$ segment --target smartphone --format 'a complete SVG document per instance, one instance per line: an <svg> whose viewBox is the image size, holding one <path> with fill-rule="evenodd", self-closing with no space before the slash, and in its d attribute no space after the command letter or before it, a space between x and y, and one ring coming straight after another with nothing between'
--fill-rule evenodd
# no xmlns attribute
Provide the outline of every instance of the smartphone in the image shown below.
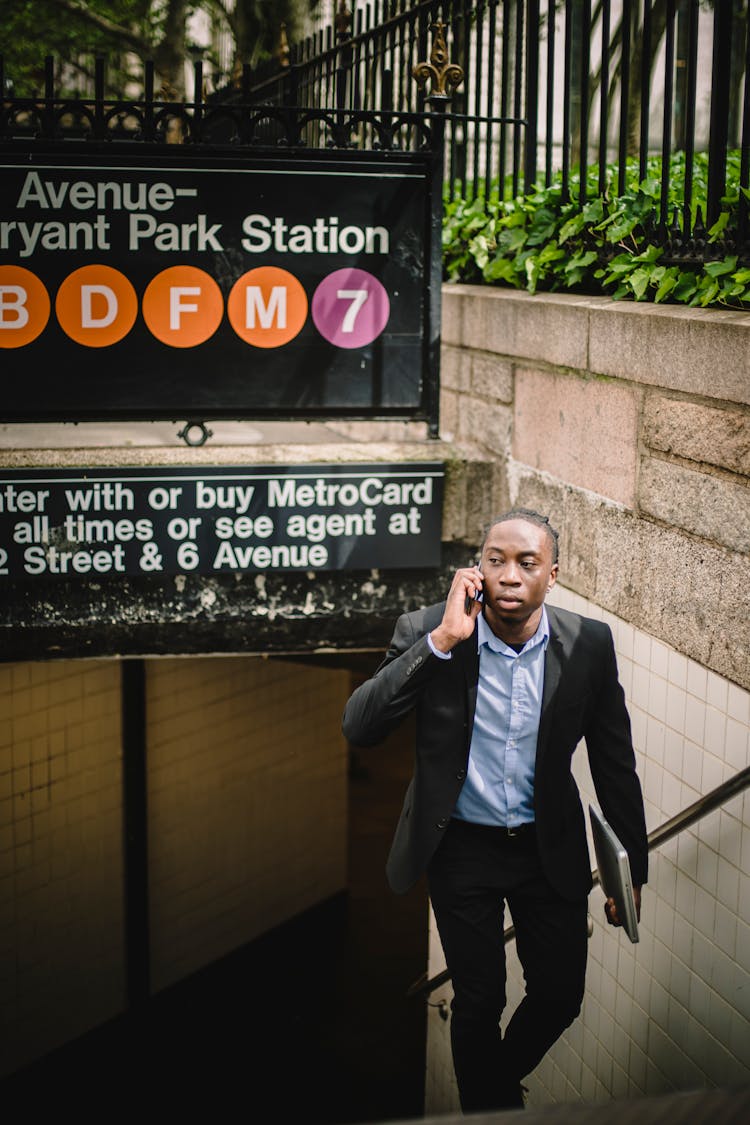
<svg viewBox="0 0 750 1125"><path fill-rule="evenodd" d="M472 603L483 603L483 591L477 591L471 598L468 594L465 599L465 614L470 615Z"/></svg>

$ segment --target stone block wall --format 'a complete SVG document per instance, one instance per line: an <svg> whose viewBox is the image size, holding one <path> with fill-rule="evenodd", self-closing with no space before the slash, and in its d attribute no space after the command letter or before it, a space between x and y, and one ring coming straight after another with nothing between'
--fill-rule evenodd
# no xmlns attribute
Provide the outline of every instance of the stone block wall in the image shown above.
<svg viewBox="0 0 750 1125"><path fill-rule="evenodd" d="M476 543L481 537L483 523L499 510L517 503L545 510L561 533L561 582L737 684L750 688L750 615L739 610L748 603L744 570L750 541L750 315L615 303L605 299L527 294L468 286L448 286L444 287L441 436L470 461L492 467L491 484L452 528L450 514L445 531Z"/></svg>

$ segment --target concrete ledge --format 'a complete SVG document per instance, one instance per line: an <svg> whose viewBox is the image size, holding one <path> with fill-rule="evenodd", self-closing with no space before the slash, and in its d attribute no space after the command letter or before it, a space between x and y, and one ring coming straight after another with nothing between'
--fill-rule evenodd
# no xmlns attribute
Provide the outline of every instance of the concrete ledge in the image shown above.
<svg viewBox="0 0 750 1125"><path fill-rule="evenodd" d="M210 443L200 447L188 447L184 445L155 445L135 447L126 443L98 446L63 447L51 445L32 448L4 448L0 454L0 464L3 468L60 467L180 466L197 467L211 465L263 465L362 462L444 461L455 455L452 447L441 441L369 442L347 441L332 435L329 441L312 444L285 442L263 444L223 445Z"/></svg>
<svg viewBox="0 0 750 1125"><path fill-rule="evenodd" d="M443 288L443 339L446 344L488 350L502 356L531 360L742 404L750 404L750 313L611 301L607 298L542 293L534 296L517 291L489 287L447 284Z"/></svg>
<svg viewBox="0 0 750 1125"><path fill-rule="evenodd" d="M444 285L443 290L443 306L442 329L444 343L489 351L505 356L539 360L561 366L583 368L588 367L588 311L590 299L548 294L534 297L517 291L466 285Z"/></svg>
<svg viewBox="0 0 750 1125"><path fill-rule="evenodd" d="M612 302L590 309L589 361L591 371L615 377L742 404L750 404L750 314L746 313Z"/></svg>
<svg viewBox="0 0 750 1125"><path fill-rule="evenodd" d="M282 655L339 652L384 651L400 613L444 599L456 567L467 563L467 548L444 544L442 566L431 569L391 571L196 575L109 578L83 583L55 579L11 584L0 617L0 648L4 660L16 661L115 656L198 654L202 653Z"/></svg>

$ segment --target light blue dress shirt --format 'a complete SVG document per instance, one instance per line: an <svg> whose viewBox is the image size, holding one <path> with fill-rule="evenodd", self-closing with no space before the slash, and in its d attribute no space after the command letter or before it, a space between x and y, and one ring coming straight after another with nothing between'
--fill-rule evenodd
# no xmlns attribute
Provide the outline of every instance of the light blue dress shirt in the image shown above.
<svg viewBox="0 0 750 1125"><path fill-rule="evenodd" d="M476 707L466 779L454 811L458 818L475 823L514 827L534 820L534 789L535 759L543 690L545 653L549 637L549 628L546 610L542 606L542 615L536 633L518 654L491 631L482 614L478 618L479 675Z"/></svg>

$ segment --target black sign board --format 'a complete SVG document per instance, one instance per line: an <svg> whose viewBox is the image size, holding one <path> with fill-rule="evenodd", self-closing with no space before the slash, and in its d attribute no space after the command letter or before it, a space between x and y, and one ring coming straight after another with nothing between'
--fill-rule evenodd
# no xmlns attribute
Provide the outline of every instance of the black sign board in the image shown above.
<svg viewBox="0 0 750 1125"><path fill-rule="evenodd" d="M5 471L0 482L0 582L63 576L69 578L125 575L291 571L432 567L440 564L443 466L434 462L391 465L328 465L143 469L139 468Z"/></svg>
<svg viewBox="0 0 750 1125"><path fill-rule="evenodd" d="M173 158L63 152L4 154L0 171L0 358L3 374L0 419L45 420L350 416L427 417L430 204L427 157L392 153L383 162L318 152L277 158L203 157L182 150Z"/></svg>

